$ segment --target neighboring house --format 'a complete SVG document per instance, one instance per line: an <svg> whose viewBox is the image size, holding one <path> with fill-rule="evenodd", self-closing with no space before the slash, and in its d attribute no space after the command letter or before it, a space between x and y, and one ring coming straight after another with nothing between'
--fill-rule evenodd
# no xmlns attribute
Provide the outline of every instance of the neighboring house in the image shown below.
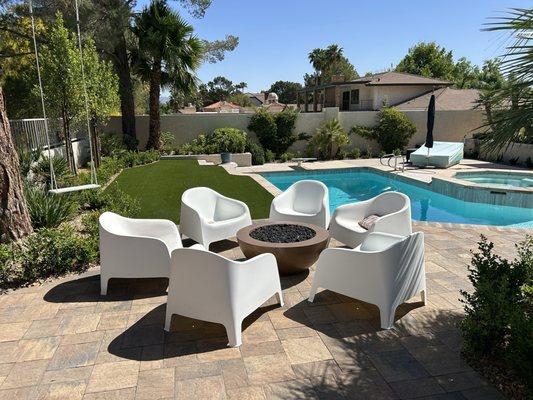
<svg viewBox="0 0 533 400"><path fill-rule="evenodd" d="M203 107L203 112L207 112L228 113L240 113L241 109L241 107L230 102L224 101L220 101L209 105L205 107Z"/></svg>
<svg viewBox="0 0 533 400"><path fill-rule="evenodd" d="M319 111L324 107L338 107L342 111L368 111L381 109L383 105L394 106L433 91L451 86L452 82L416 75L391 71L363 77L349 81L344 81L341 76L334 76L331 83L305 88L298 92L298 107L303 111Z"/></svg>
<svg viewBox="0 0 533 400"><path fill-rule="evenodd" d="M252 106L256 107L260 107L261 106L265 103L266 99L266 93L245 93L245 95L249 97L252 103Z"/></svg>
<svg viewBox="0 0 533 400"><path fill-rule="evenodd" d="M395 107L401 110L426 110L428 106L431 95L434 94L436 99L435 104L437 110L470 110L479 107L478 101L479 97L479 90L475 89L457 89L446 87L429 92L404 102L396 105Z"/></svg>

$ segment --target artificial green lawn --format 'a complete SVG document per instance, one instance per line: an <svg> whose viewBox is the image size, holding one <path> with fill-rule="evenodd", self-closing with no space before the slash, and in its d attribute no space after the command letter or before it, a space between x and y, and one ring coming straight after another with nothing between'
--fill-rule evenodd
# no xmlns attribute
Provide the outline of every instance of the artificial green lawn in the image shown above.
<svg viewBox="0 0 533 400"><path fill-rule="evenodd" d="M156 163L124 170L115 180L119 188L140 202L141 209L140 218L159 218L170 219L179 224L181 196L184 191L192 187L203 186L211 188L224 195L244 201L248 205L253 219L264 218L268 217L272 195L263 188L250 177L229 175L223 168L216 166L200 166L195 160L161 160Z"/></svg>

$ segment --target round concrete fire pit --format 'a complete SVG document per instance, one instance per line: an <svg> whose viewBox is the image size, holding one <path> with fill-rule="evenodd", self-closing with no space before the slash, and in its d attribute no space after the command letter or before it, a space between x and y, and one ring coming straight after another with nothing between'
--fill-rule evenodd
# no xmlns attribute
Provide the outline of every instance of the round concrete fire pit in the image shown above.
<svg viewBox="0 0 533 400"><path fill-rule="evenodd" d="M267 221L240 229L236 235L240 247L246 257L251 258L260 254L272 253L276 258L280 274L287 275L299 273L309 268L318 258L321 252L328 246L329 238L329 231L314 225L301 223Z"/></svg>

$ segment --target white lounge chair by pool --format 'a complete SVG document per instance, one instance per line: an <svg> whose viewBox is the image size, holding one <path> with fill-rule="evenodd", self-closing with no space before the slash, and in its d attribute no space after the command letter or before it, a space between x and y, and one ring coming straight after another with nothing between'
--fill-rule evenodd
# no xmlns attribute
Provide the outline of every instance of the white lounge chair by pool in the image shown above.
<svg viewBox="0 0 533 400"><path fill-rule="evenodd" d="M170 256L172 251L182 247L179 231L175 224L170 220L147 219L130 219L111 212L104 212L99 219L101 279L101 294L106 296L109 278L142 278L169 277L170 267Z"/></svg>
<svg viewBox="0 0 533 400"><path fill-rule="evenodd" d="M331 236L344 244L353 248L362 243L367 236L373 232L380 232L398 235L402 236L406 236L412 233L411 210L409 197L402 193L396 192L386 192L368 200L344 205L340 206L335 210L330 223L329 229ZM362 221L369 218L373 219L371 224L366 224ZM366 225L366 228L360 225Z"/></svg>
<svg viewBox="0 0 533 400"><path fill-rule="evenodd" d="M308 301L312 302L319 288L327 289L354 298L377 305L380 311L381 328L389 329L393 326L396 307L421 292L422 302L426 303L426 291L424 257L424 237L422 232L417 232L405 237L381 233L371 233L360 246L354 249L332 248L323 251L317 263L315 274Z"/></svg>
<svg viewBox="0 0 533 400"><path fill-rule="evenodd" d="M177 314L187 317L222 324L226 327L230 347L240 346L242 342L241 338L242 320L272 297L274 294L282 307L283 301L279 275L275 257L271 254L263 254L248 260L240 262L231 260L217 254L196 247L192 248L177 249L172 254L172 262L166 311L165 330L170 331L172 315Z"/></svg>
<svg viewBox="0 0 533 400"><path fill-rule="evenodd" d="M314 180L301 180L293 184L282 193L273 199L270 210L270 219L276 221L284 221L308 223L316 225L323 228L327 228L330 218L328 189L324 183Z"/></svg>
<svg viewBox="0 0 533 400"><path fill-rule="evenodd" d="M212 242L230 238L235 235L238 230L252 224L250 213L247 205L241 201L226 197L209 188L203 187L197 187L186 190L182 195L181 202L180 225L180 232L190 238L200 243L207 249Z"/></svg>
<svg viewBox="0 0 533 400"><path fill-rule="evenodd" d="M432 166L440 168L447 168L460 162L463 158L464 146L464 142L445 142L435 141L433 148L429 149L429 153L427 147L422 146L410 155L410 161L413 165L422 167L427 166Z"/></svg>

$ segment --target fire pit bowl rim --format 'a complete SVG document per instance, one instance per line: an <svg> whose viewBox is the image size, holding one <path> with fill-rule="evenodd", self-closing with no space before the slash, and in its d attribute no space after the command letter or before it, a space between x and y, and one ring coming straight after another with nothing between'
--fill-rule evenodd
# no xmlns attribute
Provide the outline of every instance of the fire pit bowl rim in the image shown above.
<svg viewBox="0 0 533 400"><path fill-rule="evenodd" d="M329 238L329 233L327 230L312 224L290 221L278 221L266 220L240 229L236 235L238 241L242 241L251 245L273 248L289 248L306 247L315 243L321 242ZM283 224L304 226L315 231L315 236L307 240L298 242L280 243L257 240L250 236L250 232L259 227L273 225L283 225Z"/></svg>

